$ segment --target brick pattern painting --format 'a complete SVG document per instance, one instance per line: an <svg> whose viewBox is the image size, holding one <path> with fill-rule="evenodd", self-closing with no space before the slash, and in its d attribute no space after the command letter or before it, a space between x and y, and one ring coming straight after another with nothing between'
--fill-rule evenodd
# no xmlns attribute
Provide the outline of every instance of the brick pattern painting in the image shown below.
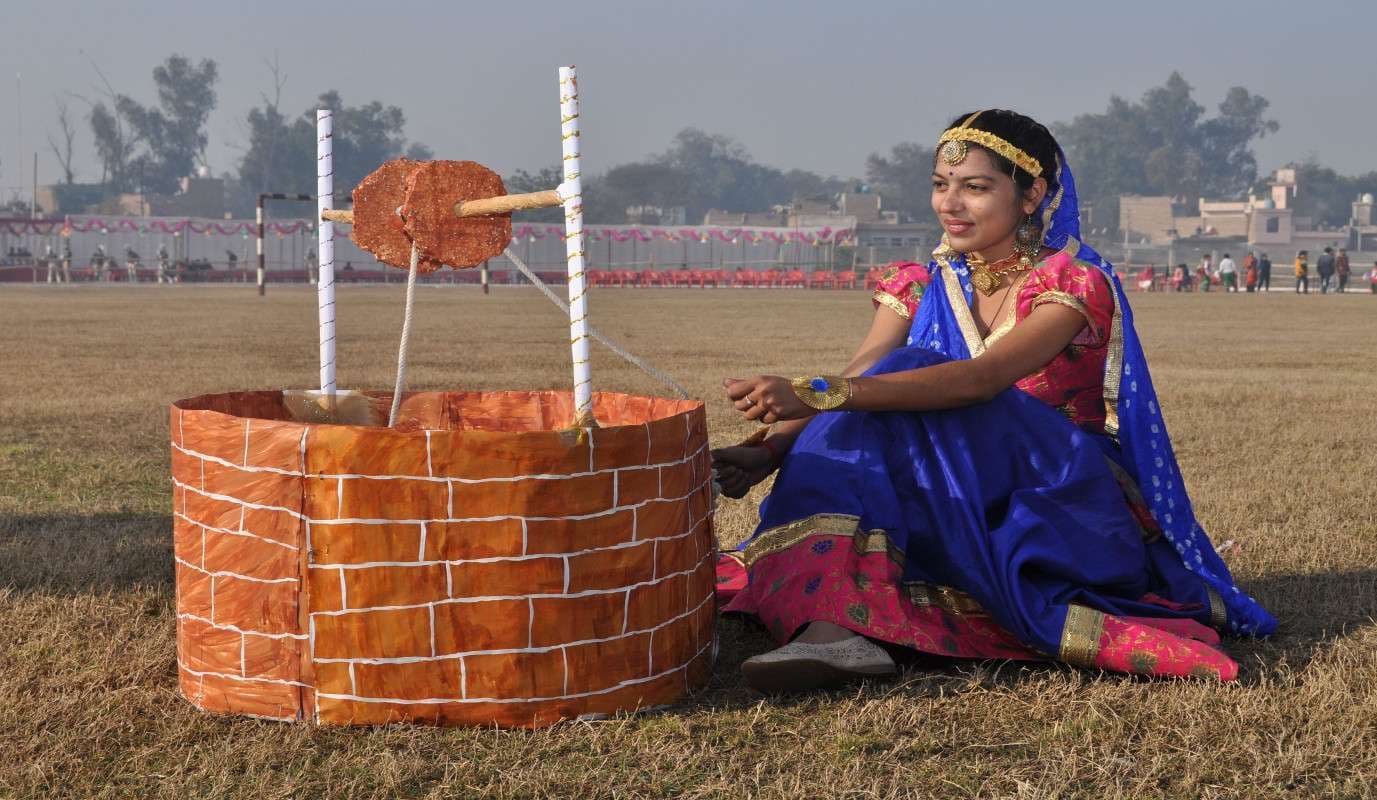
<svg viewBox="0 0 1377 800"><path fill-rule="evenodd" d="M553 429L571 419L567 392L425 393L406 396L396 429L301 424L290 420L277 392L207 396L179 402L171 409L179 668L183 696L205 710L334 724L372 724L398 721L523 726L673 703L708 680L715 641L710 476L704 411L700 403L610 394L595 395L595 413L602 427L583 433Z"/></svg>

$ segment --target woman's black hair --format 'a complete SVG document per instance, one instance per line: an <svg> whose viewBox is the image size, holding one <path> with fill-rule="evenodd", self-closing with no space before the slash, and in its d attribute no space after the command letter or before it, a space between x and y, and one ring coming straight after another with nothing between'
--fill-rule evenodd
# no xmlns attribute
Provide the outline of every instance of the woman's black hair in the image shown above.
<svg viewBox="0 0 1377 800"><path fill-rule="evenodd" d="M1027 116L1006 109L990 109L982 111L968 127L994 134L1033 157L1042 168L1042 177L1047 180L1049 196L1058 189L1057 174L1058 144L1048 128ZM1001 155L974 142L967 142L968 147L982 149L1000 172L1011 175L1019 189L1025 192L1032 188L1036 178ZM968 112L953 119L947 129L958 127L975 112Z"/></svg>

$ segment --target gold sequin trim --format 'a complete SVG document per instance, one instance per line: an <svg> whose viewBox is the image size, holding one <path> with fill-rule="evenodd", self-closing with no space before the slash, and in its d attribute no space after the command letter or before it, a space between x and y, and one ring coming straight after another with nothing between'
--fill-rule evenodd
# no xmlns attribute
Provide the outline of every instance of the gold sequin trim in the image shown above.
<svg viewBox="0 0 1377 800"><path fill-rule="evenodd" d="M1060 660L1073 665L1085 667L1093 667L1099 652L1104 625L1104 614L1086 607L1072 604L1068 606L1058 654Z"/></svg>
<svg viewBox="0 0 1377 800"><path fill-rule="evenodd" d="M1058 290L1048 290L1039 294L1033 299L1031 307L1035 308L1043 304L1052 303L1071 308L1083 316L1092 333L1098 337L1102 332L1097 330L1087 307L1083 301L1070 293Z"/></svg>
<svg viewBox="0 0 1377 800"><path fill-rule="evenodd" d="M1228 616L1227 609L1222 598L1214 588L1206 586L1210 609L1211 626L1220 631L1226 630L1228 626Z"/></svg>
<svg viewBox="0 0 1377 800"><path fill-rule="evenodd" d="M939 256L937 260L940 266L945 290L971 357L975 358L983 354L985 349L983 341L975 324L972 312L955 272L947 258Z"/></svg>
<svg viewBox="0 0 1377 800"><path fill-rule="evenodd" d="M737 558L747 569L763 558L791 548L810 538L817 536L836 537L850 537L854 551L860 555L883 553L892 561L902 567L906 558L904 552L893 544L883 530L877 529L866 531L859 529L859 517L840 514L819 514L783 525L760 534Z"/></svg>
<svg viewBox="0 0 1377 800"><path fill-rule="evenodd" d="M910 603L916 607L925 608L934 607L954 616L988 615L984 608L967 594L950 587L922 582L912 582L904 584Z"/></svg>
<svg viewBox="0 0 1377 800"><path fill-rule="evenodd" d="M1119 293L1111 280L1109 289L1114 301L1114 309L1110 327L1110 334L1106 358L1103 392L1106 416L1105 430L1108 435L1117 439L1119 428L1118 406L1122 377L1124 344L1123 337L1123 317Z"/></svg>
<svg viewBox="0 0 1377 800"><path fill-rule="evenodd" d="M1055 176L1058 187L1051 201L1045 209L1042 218L1042 226L1044 231L1051 230L1052 218L1059 207L1062 201L1064 194L1064 187L1061 179L1063 167L1060 154L1055 156L1056 160Z"/></svg>
<svg viewBox="0 0 1377 800"><path fill-rule="evenodd" d="M898 552L902 559L902 552L892 546L886 533L879 529L866 532L858 530L853 534L853 548L855 552L862 555L878 553L892 554Z"/></svg>
<svg viewBox="0 0 1377 800"><path fill-rule="evenodd" d="M911 315L905 304L895 296L883 290L876 290L872 297L873 301L877 304L884 306L905 319L911 319Z"/></svg>
<svg viewBox="0 0 1377 800"><path fill-rule="evenodd" d="M743 552L743 562L748 568L761 558L786 549L813 535L851 536L858 531L859 516L836 514L819 514L789 523L761 533Z"/></svg>

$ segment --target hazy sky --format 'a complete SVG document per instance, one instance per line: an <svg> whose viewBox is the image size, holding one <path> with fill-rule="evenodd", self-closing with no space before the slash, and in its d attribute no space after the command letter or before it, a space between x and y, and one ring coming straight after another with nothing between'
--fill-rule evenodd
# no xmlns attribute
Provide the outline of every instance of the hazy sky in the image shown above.
<svg viewBox="0 0 1377 800"><path fill-rule="evenodd" d="M150 70L172 52L216 60L220 68L219 105L209 122L209 158L215 173L234 168L246 136L243 118L270 84L264 61L277 53L286 76L284 109L306 110L321 91L337 87L350 105L378 99L406 111L408 137L429 144L440 157L478 160L501 172L556 163L559 153L556 67L569 62L579 67L583 106L585 170L593 173L664 149L676 131L689 125L734 136L761 162L845 176L862 176L865 156L904 140L931 142L951 115L980 105L1015 108L1048 123L1104 108L1111 93L1134 98L1178 69L1196 89L1196 99L1212 110L1229 86L1242 85L1270 100L1281 130L1257 146L1261 170L1311 156L1346 173L1377 169L1377 2L1273 2L978 2L596 2L362 2L331 0L327 3L181 0L74 3L7 0L0 15L0 179L6 197L19 182L27 186L33 150L39 149L39 182L53 182L59 171L42 135L54 128L54 97L67 92L97 95L94 60L118 90L148 104L155 100ZM82 101L71 99L72 110L81 113L78 180L100 177ZM17 74L22 72L23 174L18 174Z"/></svg>

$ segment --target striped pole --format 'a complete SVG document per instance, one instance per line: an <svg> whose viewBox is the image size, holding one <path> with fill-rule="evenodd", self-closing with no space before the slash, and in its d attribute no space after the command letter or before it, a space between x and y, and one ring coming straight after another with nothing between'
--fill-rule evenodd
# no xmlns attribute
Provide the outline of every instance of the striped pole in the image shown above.
<svg viewBox="0 0 1377 800"><path fill-rule="evenodd" d="M256 212L256 256L258 296L265 296L266 282L264 245L264 206L265 198L263 194L259 194L257 199Z"/></svg>
<svg viewBox="0 0 1377 800"><path fill-rule="evenodd" d="M319 108L316 113L317 135L317 210L319 269L318 296L320 382L322 392L329 400L329 405L333 408L336 386L335 313L334 239L333 223L324 219L322 213L333 208L332 119L332 111Z"/></svg>
<svg viewBox="0 0 1377 800"><path fill-rule="evenodd" d="M585 238L583 228L581 171L579 136L579 108L575 66L559 68L561 116L561 135L563 155L563 182L559 188L565 214L570 330L574 384L575 426L584 427L595 425L592 408L587 315Z"/></svg>

